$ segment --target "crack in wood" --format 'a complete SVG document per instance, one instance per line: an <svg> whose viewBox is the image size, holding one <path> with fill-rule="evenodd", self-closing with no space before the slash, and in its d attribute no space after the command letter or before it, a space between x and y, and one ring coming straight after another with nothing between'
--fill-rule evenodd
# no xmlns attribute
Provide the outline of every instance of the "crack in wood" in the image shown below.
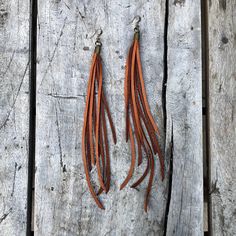
<svg viewBox="0 0 236 236"><path fill-rule="evenodd" d="M82 97L84 98L87 96L84 94L80 94L73 96L74 95L69 96L71 95L67 95L57 94L49 93L46 95L53 97L53 98L68 99L77 99Z"/></svg>
<svg viewBox="0 0 236 236"><path fill-rule="evenodd" d="M39 86L40 88L44 80L45 79L49 69L50 68L52 63L55 56L55 54L59 45L61 38L63 34L63 31L65 27L67 19L67 17L65 17L63 25L60 31L59 37L58 38L55 44L55 47L52 53L52 55L49 59L49 62L47 67L45 71L41 82Z"/></svg>
<svg viewBox="0 0 236 236"><path fill-rule="evenodd" d="M162 235L166 236L167 235L168 219L170 206L172 190L172 185L173 167L173 151L174 147L173 134L173 123L172 121L171 130L171 134L170 151L169 168L169 174L168 189L167 200L165 213L164 222L164 234Z"/></svg>
<svg viewBox="0 0 236 236"><path fill-rule="evenodd" d="M30 36L29 45L30 58L29 81L29 100L30 104L29 109L29 137L28 141L29 147L27 148L28 152L28 175L27 198L27 215L26 236L33 235L34 225L34 220L33 222L34 214L34 194L33 187L34 189L35 170L36 172L35 163L35 146L36 114L36 73L37 67L36 69L37 59L37 30L38 4L38 0L30 0L30 25L29 32Z"/></svg>
<svg viewBox="0 0 236 236"><path fill-rule="evenodd" d="M208 65L209 59L209 45L208 31L209 27L208 22L208 5L207 1L201 0L201 24L202 32L201 30L202 48L202 76L203 80L205 83L205 89L203 85L203 98L205 98L205 107L203 107L203 119L205 119L205 126L203 124L203 134L206 137L202 140L205 142L205 157L206 161L204 162L203 163L203 168L206 172L206 181L204 182L204 186L203 186L205 194L204 199L207 205L207 211L206 215L207 221L207 231L204 232L211 236L212 234L211 209L211 193L210 184L211 180L210 173L210 158L209 153L210 155L209 145L210 141L209 136L209 77L208 79L209 73L209 63ZM209 1L209 5L211 5L211 1ZM214 183L217 184L217 181ZM204 100L203 103L204 105Z"/></svg>
<svg viewBox="0 0 236 236"><path fill-rule="evenodd" d="M15 162L14 172L13 179L12 189L11 196L13 196L14 195L15 187L16 174L17 168L17 163Z"/></svg>
<svg viewBox="0 0 236 236"><path fill-rule="evenodd" d="M76 20L74 21L77 23L75 23L74 38L74 49L73 47L74 51L75 51L77 43L77 36L78 24L78 20L79 14L77 13L78 9L78 7L76 7L76 12L75 16Z"/></svg>
<svg viewBox="0 0 236 236"><path fill-rule="evenodd" d="M3 214L0 218L0 224L5 220L12 211L12 208L10 208L8 212Z"/></svg>
<svg viewBox="0 0 236 236"><path fill-rule="evenodd" d="M14 50L7 66L7 67L2 76L4 78L10 67L13 60L15 54L15 50Z"/></svg>
<svg viewBox="0 0 236 236"><path fill-rule="evenodd" d="M169 0L166 0L166 4L165 14L164 31L164 45L163 62L163 76L162 93L162 103L164 127L164 131L166 134L166 122L167 118L166 105L166 90L168 75L168 64L167 60L168 46L167 38L168 32L168 27L169 7Z"/></svg>
<svg viewBox="0 0 236 236"><path fill-rule="evenodd" d="M163 57L164 67L163 76L162 97L163 118L164 122L164 131L166 135L167 110L166 109L166 92L167 88L168 72L168 36L169 6L169 0L166 0L165 7L165 12L164 33L164 50ZM173 164L173 124L172 122L171 137L170 148L171 150L169 162L169 174L168 189L166 207L164 218L164 231L163 235L167 235L168 218L170 205L172 188L172 184Z"/></svg>
<svg viewBox="0 0 236 236"><path fill-rule="evenodd" d="M6 117L3 122L0 126L0 130L5 127L8 121L12 111L13 111L16 102L22 86L27 70L29 65L29 61L28 61L22 77L20 84L16 93L16 96L15 97L12 105L6 116Z"/></svg>
<svg viewBox="0 0 236 236"><path fill-rule="evenodd" d="M64 172L66 172L66 170L65 166L63 162L63 156L62 152L61 139L59 124L58 114L57 107L55 108L56 116L56 123L57 131L58 141L60 156L60 164L63 171Z"/></svg>

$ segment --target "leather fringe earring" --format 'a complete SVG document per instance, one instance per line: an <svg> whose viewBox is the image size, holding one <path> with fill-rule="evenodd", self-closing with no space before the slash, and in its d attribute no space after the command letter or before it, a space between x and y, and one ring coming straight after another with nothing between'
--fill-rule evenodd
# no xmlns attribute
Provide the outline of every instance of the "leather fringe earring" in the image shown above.
<svg viewBox="0 0 236 236"><path fill-rule="evenodd" d="M86 105L84 113L84 122L82 134L82 154L84 166L85 173L88 186L92 196L100 209L105 209L98 197L102 192L108 193L110 186L111 175L110 172L110 162L107 132L106 118L105 113L106 113L111 129L113 137L114 143L116 143L116 134L110 111L108 105L103 89L102 80L103 74L102 69L102 65L100 53L102 44L100 40L100 35L102 34L102 30L100 30L95 45L95 50L92 59L92 63L90 71L87 92ZM98 182L100 187L97 193L90 179L90 172L94 166L96 166L98 178ZM97 100L96 97L96 87L97 89Z"/></svg>
<svg viewBox="0 0 236 236"><path fill-rule="evenodd" d="M162 181L164 178L164 161L156 135L159 134L158 128L151 114L147 99L143 77L140 55L139 43L140 33L138 24L141 20L140 16L135 16L136 24L134 30L134 39L129 51L126 63L125 85L124 89L125 99L126 127L126 142L130 139L131 147L131 165L127 177L121 185L120 189L124 188L132 177L134 171L136 159L136 146L137 144L138 158L138 167L142 162L142 152L144 151L147 161L147 167L143 174L131 187L134 188L138 186L150 172L148 186L147 186L144 204L144 210L147 211L148 200L152 185L154 176L154 154L158 153L160 164ZM150 138L148 140L147 134Z"/></svg>

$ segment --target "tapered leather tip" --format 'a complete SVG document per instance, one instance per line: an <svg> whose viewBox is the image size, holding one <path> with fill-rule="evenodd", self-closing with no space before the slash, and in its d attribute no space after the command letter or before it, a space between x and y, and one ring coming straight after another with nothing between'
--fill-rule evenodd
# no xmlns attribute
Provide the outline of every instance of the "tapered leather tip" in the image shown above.
<svg viewBox="0 0 236 236"><path fill-rule="evenodd" d="M115 146L117 143L117 139L115 139L114 142Z"/></svg>
<svg viewBox="0 0 236 236"><path fill-rule="evenodd" d="M102 203L98 200L96 202L98 207L103 210L105 210L105 208Z"/></svg>
<svg viewBox="0 0 236 236"><path fill-rule="evenodd" d="M120 190L121 190L126 186L122 185L120 186Z"/></svg>
<svg viewBox="0 0 236 236"><path fill-rule="evenodd" d="M144 206L144 210L147 214L147 203L145 203Z"/></svg>

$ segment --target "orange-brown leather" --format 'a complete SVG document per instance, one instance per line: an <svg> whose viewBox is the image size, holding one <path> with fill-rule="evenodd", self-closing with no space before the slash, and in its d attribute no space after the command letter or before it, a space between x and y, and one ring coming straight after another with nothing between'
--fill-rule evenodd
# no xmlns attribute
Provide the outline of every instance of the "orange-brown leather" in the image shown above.
<svg viewBox="0 0 236 236"><path fill-rule="evenodd" d="M154 154L158 153L160 165L162 181L164 178L164 161L158 141L157 134L159 135L159 130L153 118L148 104L146 92L143 78L139 47L139 36L136 31L134 39L129 51L126 63L126 67L124 87L126 122L126 141L130 140L131 150L131 164L126 178L121 185L120 189L124 188L132 177L135 168L136 158L136 145L138 152L138 165L142 164L143 152L146 154L143 156L147 158L147 166L143 174L131 187L134 188L141 184L149 173L149 177L148 184L145 196L144 207L145 211L147 211L148 201L153 182L155 165L154 160Z"/></svg>
<svg viewBox="0 0 236 236"><path fill-rule="evenodd" d="M113 123L108 105L103 91L102 84L102 67L101 58L99 52L101 51L96 48L93 55L88 84L87 93L86 104L84 114L84 124L82 134L82 155L87 183L91 194L99 208L104 209L103 205L99 199L98 195L100 195L103 191L108 192L110 188L111 175L110 166L110 160L107 133L106 114L111 128L114 143L116 143L116 135L115 128ZM90 170L95 166L96 166L98 178L99 188L97 192L91 181L90 174ZM96 89L97 91L97 99L96 96Z"/></svg>

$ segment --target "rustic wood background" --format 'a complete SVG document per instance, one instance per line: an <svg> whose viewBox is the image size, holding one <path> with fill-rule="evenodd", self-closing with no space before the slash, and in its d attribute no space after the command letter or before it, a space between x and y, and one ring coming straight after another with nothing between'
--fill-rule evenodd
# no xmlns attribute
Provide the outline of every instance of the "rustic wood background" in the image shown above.
<svg viewBox="0 0 236 236"><path fill-rule="evenodd" d="M236 132L235 128L236 32L236 2L232 0L203 1L183 0L112 0L77 1L67 0L0 0L0 197L0 236L40 235L44 236L59 235L102 235L170 235L202 235L236 236ZM141 53L145 83L149 102L153 115L161 130L160 140L165 159L166 179L162 182L159 177L159 162L156 160L156 173L150 200L148 214L143 211L143 202L146 184L142 184L137 191L128 187L119 192L119 186L126 176L130 161L130 149L124 138L124 77L126 56L133 37L133 27L131 21L137 14L143 18L140 23L141 37ZM116 127L118 143L110 146L112 177L111 192L101 197L105 207L105 211L98 209L88 191L83 169L81 153L81 135L89 69L96 36L95 33L98 28L103 28L102 41L102 53L104 72L104 87ZM135 173L134 177L139 177L145 167L144 163Z"/></svg>

